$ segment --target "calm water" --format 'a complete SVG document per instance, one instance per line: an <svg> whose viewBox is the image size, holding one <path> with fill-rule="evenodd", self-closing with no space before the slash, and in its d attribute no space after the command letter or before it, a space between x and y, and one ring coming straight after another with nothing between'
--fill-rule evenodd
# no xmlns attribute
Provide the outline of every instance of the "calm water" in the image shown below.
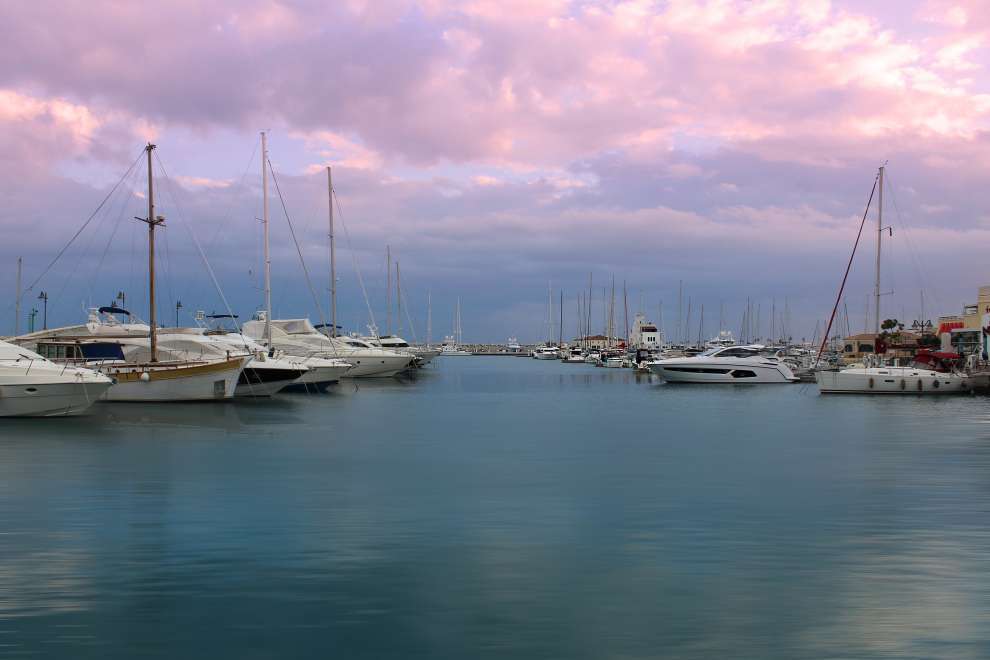
<svg viewBox="0 0 990 660"><path fill-rule="evenodd" d="M106 405L85 419L0 422L0 657L139 658L990 658L990 399L826 398L810 386L667 387L626 371L507 358L449 358L414 381L361 382L322 396L297 396L225 405Z"/></svg>

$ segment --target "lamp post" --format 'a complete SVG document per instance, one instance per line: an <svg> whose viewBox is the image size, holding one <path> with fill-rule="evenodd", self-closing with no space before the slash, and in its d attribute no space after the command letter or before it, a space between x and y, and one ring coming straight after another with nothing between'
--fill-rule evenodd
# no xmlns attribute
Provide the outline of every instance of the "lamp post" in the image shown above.
<svg viewBox="0 0 990 660"><path fill-rule="evenodd" d="M28 321L29 319L29 333L33 333L35 329L35 319L39 311L35 308L32 308L29 314Z"/></svg>
<svg viewBox="0 0 990 660"><path fill-rule="evenodd" d="M48 295L46 291L41 291L38 297L39 300L43 301L43 329L47 331L47 311Z"/></svg>
<svg viewBox="0 0 990 660"><path fill-rule="evenodd" d="M179 327L179 311L183 306L180 299L180 301L177 301L176 306L176 318L175 327Z"/></svg>

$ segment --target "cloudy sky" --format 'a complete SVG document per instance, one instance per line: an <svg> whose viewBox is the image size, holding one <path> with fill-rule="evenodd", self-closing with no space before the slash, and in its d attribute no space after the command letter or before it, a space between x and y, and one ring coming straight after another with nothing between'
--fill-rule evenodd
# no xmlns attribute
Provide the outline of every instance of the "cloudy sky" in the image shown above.
<svg viewBox="0 0 990 660"><path fill-rule="evenodd" d="M565 334L575 333L576 297L594 273L596 330L601 324L602 284L627 282L630 313L641 307L675 334L679 282L683 282L683 317L692 303L691 335L715 333L720 322L737 333L747 299L760 309L764 335L771 308L788 309L791 333L811 338L816 322L827 317L879 164L889 161L884 220L895 229L884 250L884 316L915 320L924 294L926 316L956 312L990 277L985 267L990 238L990 79L987 67L990 5L982 1L692 0L610 2L483 0L123 3L91 1L5 4L0 57L0 266L0 333L13 331L16 258L23 255L26 293L22 318L47 290L51 324L78 322L89 305L106 304L122 289L135 312L147 318L145 229L131 217L142 214L145 170L132 165L149 139L157 143L156 186L167 225L160 240L160 317L174 323L175 301L182 300L182 323L197 309L221 311L223 306L195 245L199 242L233 310L246 318L259 306L260 194L259 129L270 130L270 157L321 308L327 309L326 166L331 165L343 218L338 257L341 323L363 331L371 312L385 328L385 246L399 259L409 315L421 340L431 294L434 340L449 332L456 299L461 297L465 340L537 339L545 335L547 286L564 290ZM272 192L274 305L278 316L319 316L278 199ZM845 302L853 331L862 328L872 281L873 232L856 261ZM48 265L91 216L91 221L49 271Z"/></svg>

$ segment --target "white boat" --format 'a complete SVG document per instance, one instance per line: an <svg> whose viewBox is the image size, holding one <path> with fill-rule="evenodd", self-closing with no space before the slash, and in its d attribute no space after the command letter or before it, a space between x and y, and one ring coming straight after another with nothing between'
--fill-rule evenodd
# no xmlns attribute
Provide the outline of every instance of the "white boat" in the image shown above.
<svg viewBox="0 0 990 660"><path fill-rule="evenodd" d="M756 345L747 346L730 346L710 349L696 356L664 359L648 363L649 370L671 383L785 383L798 382L797 378L780 358L761 355L764 346Z"/></svg>
<svg viewBox="0 0 990 660"><path fill-rule="evenodd" d="M560 357L560 349L556 346L545 346L536 348L533 352L532 357L538 360L558 360Z"/></svg>
<svg viewBox="0 0 990 660"><path fill-rule="evenodd" d="M76 415L82 413L105 394L113 386L110 378L88 369L55 364L34 352L4 341L0 341L0 417L25 416L39 416L43 417Z"/></svg>
<svg viewBox="0 0 990 660"><path fill-rule="evenodd" d="M607 368L622 368L624 365L624 358L617 356L611 356L604 359L603 366Z"/></svg>
<svg viewBox="0 0 990 660"><path fill-rule="evenodd" d="M289 355L304 358L320 358L326 360L339 360L338 364L350 366L342 376L348 378L369 377L389 377L397 375L409 367L414 358L410 355L393 352L352 337L329 337L315 328L309 319L295 319L271 320L268 326L271 338L270 347ZM263 313L259 313L258 318L245 323L242 328L243 334L263 343L267 331Z"/></svg>
<svg viewBox="0 0 990 660"><path fill-rule="evenodd" d="M199 360L218 360L235 356L249 357L239 377L235 390L236 397L265 397L270 396L292 385L309 373L310 369L299 359L293 360L269 354L260 344L239 333L214 331L209 332L202 328L173 328L159 331L159 352L172 359ZM143 351L125 348L125 357L141 360Z"/></svg>
<svg viewBox="0 0 990 660"><path fill-rule="evenodd" d="M145 148L148 165L148 217L140 220L148 224L149 268L149 320L148 324L132 323L118 323L110 327L100 321L99 313L112 318L116 314L130 315L124 310L112 307L101 308L86 325L26 335L16 339L16 343L23 345L34 343L38 353L56 361L94 369L111 378L115 385L102 395L108 401L164 402L227 399L234 396L236 385L249 356L232 356L217 360L185 360L159 361L155 301L154 238L156 229L164 224L164 218L155 214L152 168L152 155L155 145L149 143ZM124 353L125 347L143 352L146 361L127 360Z"/></svg>
<svg viewBox="0 0 990 660"><path fill-rule="evenodd" d="M706 344L706 348L712 348L734 346L737 344L733 334L730 330L723 330L725 329L719 331L718 335L709 340Z"/></svg>
<svg viewBox="0 0 990 660"><path fill-rule="evenodd" d="M462 348L462 329L461 320L460 297L457 301L454 320L453 334L445 337L441 347L440 355L445 356L469 356L473 353Z"/></svg>
<svg viewBox="0 0 990 660"><path fill-rule="evenodd" d="M447 336L444 340L439 355L444 356L472 356L471 352L463 349L458 345L454 337L455 336Z"/></svg>
<svg viewBox="0 0 990 660"><path fill-rule="evenodd" d="M128 311L114 307L103 307L90 311L87 324L45 330L18 337L13 341L57 363L93 369L111 378L116 386L104 395L104 400L151 402L215 400L233 398L244 367L251 358L244 349L217 348L202 340L194 343L184 337L177 342L174 334L155 332L155 349L151 347L151 325L139 322L130 322ZM124 323L117 316L128 316ZM181 346L185 340L190 346ZM160 336L168 346L162 345Z"/></svg>
<svg viewBox="0 0 990 660"><path fill-rule="evenodd" d="M565 363L585 363L585 357L579 347L573 347L564 350L562 360Z"/></svg>
<svg viewBox="0 0 990 660"><path fill-rule="evenodd" d="M851 393L861 394L953 394L969 391L969 379L965 374L950 372L942 372L910 366L894 366L872 367L863 365L835 371L818 371L814 374L821 394Z"/></svg>
<svg viewBox="0 0 990 660"><path fill-rule="evenodd" d="M864 364L856 364L838 371L820 370L815 372L815 379L821 394L839 393L858 394L923 394L927 395L959 393L969 390L969 380L967 375L955 371L951 360L944 360L940 354L924 350L918 352L910 366L895 366L885 364L885 356L881 354L871 355ZM882 235L888 229L883 226L883 198L885 165L878 169L874 191L878 193L874 295L874 311L875 335L879 344L883 337L881 320L881 259ZM844 277L829 321L819 353L823 353L828 335L846 284ZM862 232L869 210L869 202L859 231ZM859 241L858 237L849 263L852 264Z"/></svg>
<svg viewBox="0 0 990 660"><path fill-rule="evenodd" d="M587 354L584 359L585 363L594 364L598 364L601 360L601 354L597 351L592 351Z"/></svg>
<svg viewBox="0 0 990 660"><path fill-rule="evenodd" d="M404 338L394 335L387 335L379 337L363 337L362 339L367 342L398 353L406 353L412 355L414 359L413 365L419 367L424 366L428 364L441 353L441 349L431 348L433 347L411 345Z"/></svg>

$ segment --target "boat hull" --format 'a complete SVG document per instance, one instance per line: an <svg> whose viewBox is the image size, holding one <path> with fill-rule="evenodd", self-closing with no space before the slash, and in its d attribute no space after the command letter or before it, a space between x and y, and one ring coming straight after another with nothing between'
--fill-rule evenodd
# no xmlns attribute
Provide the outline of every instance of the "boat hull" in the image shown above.
<svg viewBox="0 0 990 660"><path fill-rule="evenodd" d="M37 384L28 383L0 385L0 417L50 417L79 415L84 412L105 394L111 386L111 381L102 382L84 382Z"/></svg>
<svg viewBox="0 0 990 660"><path fill-rule="evenodd" d="M651 372L659 376L669 383L724 384L781 384L798 382L798 378L783 364L766 364L754 363L741 360L728 362L696 361L690 358L683 360L662 360L648 364Z"/></svg>
<svg viewBox="0 0 990 660"><path fill-rule="evenodd" d="M819 371L814 374L821 394L897 394L920 395L957 394L969 391L969 381L967 377L956 374L947 374L924 370L894 367L885 369L851 369L839 371Z"/></svg>
<svg viewBox="0 0 990 660"><path fill-rule="evenodd" d="M308 392L321 391L338 382L352 368L349 363L331 364L329 360L318 358L312 358L302 361L310 370L283 391L290 392Z"/></svg>
<svg viewBox="0 0 990 660"><path fill-rule="evenodd" d="M299 369L271 368L258 368L250 364L242 372L238 379L235 393L235 397L269 397L291 385L307 374L308 370Z"/></svg>
<svg viewBox="0 0 990 660"><path fill-rule="evenodd" d="M114 385L103 396L103 400L118 402L155 402L210 401L230 399L234 396L240 374L248 358L241 357L227 360L189 365L185 364L173 366L163 364L149 365L115 365L99 368L100 372L114 380Z"/></svg>

